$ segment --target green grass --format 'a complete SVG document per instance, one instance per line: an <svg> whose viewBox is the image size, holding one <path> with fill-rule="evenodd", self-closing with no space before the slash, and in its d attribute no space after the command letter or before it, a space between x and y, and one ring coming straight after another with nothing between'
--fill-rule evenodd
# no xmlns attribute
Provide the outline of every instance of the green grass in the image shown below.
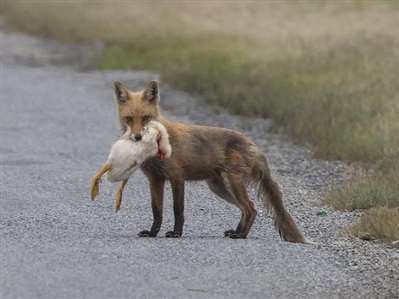
<svg viewBox="0 0 399 299"><path fill-rule="evenodd" d="M397 6L387 2L376 5L348 2L344 5L329 4L311 5L311 1L293 4L247 3L229 5L225 3L185 4L177 2L166 4L139 2L112 5L105 2L63 2L50 4L45 1L32 4L21 1L5 1L0 8L11 24L23 31L66 40L103 40L107 46L97 66L103 69L148 69L161 73L161 80L183 90L202 95L208 103L226 108L236 114L272 117L276 125L298 141L310 145L319 158L364 162L376 169L373 175L333 191L324 201L339 209L367 209L373 207L382 207L378 213L385 213L398 206L399 190L399 172L395 171L399 155L399 96L398 89L399 67L399 33L399 11ZM364 216L368 220L378 214L371 213ZM391 238L382 235L381 239Z"/></svg>

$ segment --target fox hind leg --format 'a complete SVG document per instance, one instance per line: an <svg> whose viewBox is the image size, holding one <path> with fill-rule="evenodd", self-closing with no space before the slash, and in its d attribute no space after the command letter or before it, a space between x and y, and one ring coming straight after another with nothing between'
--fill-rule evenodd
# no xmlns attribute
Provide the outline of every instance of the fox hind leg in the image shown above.
<svg viewBox="0 0 399 299"><path fill-rule="evenodd" d="M253 224L257 214L254 203L249 197L247 192L246 185L243 180L241 175L233 174L228 174L228 180L230 184L232 192L237 200L238 206L242 213L241 221L236 232L229 235L230 238L246 238Z"/></svg>
<svg viewBox="0 0 399 299"><path fill-rule="evenodd" d="M211 191L219 197L236 206L242 210L240 206L238 201L232 192L231 188L226 180L222 175L218 175L206 181ZM234 235L240 235L244 226L245 222L245 215L242 211L240 221L236 229L230 229L224 232L225 237L230 237Z"/></svg>

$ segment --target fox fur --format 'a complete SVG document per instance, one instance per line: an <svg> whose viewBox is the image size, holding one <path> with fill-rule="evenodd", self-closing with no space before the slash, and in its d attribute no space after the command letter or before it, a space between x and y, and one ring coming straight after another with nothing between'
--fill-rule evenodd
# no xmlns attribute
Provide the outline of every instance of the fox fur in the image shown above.
<svg viewBox="0 0 399 299"><path fill-rule="evenodd" d="M247 190L248 183L257 186L258 196L267 208L272 211L275 225L282 239L287 241L305 243L305 238L296 225L293 219L283 204L282 195L278 185L272 178L266 157L253 141L239 132L228 129L204 126L190 125L172 121L162 116L159 104L160 100L159 85L157 81L150 81L143 91L132 91L118 81L114 83L118 108L119 118L122 128L129 127L133 134L140 136L146 124L151 120L156 120L163 124L168 132L173 151L170 158L161 161L158 157L149 158L140 167L149 180L153 215L153 223L150 229L140 232L138 236L147 237L155 237L158 233L162 223L163 193L165 181L169 181L172 188L175 220L174 229L166 233L166 237L179 237L183 234L184 214L184 182L192 180L205 180L211 191L221 198L241 209L241 220L236 228L225 231L225 236L232 238L246 238L255 219L257 213L254 203L249 197Z"/></svg>

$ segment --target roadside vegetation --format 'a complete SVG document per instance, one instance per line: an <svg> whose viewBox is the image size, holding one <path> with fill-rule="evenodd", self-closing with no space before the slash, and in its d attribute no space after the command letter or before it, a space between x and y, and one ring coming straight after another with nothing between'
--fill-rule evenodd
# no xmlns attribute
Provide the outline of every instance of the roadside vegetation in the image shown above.
<svg viewBox="0 0 399 299"><path fill-rule="evenodd" d="M214 2L121 2L117 5L107 1L33 2L5 0L0 9L10 24L25 32L61 39L79 41L102 40L107 46L98 63L100 69L151 69L160 73L163 81L183 90L200 94L211 104L222 106L237 114L254 115L273 118L276 124L299 142L309 144L320 158L360 162L367 171L366 175L330 193L325 199L326 203L343 210L369 209L353 227L353 234L367 232L374 238L390 241L399 239L399 175L398 171L399 149L399 5L391 1L301 2L244 2L240 3Z"/></svg>

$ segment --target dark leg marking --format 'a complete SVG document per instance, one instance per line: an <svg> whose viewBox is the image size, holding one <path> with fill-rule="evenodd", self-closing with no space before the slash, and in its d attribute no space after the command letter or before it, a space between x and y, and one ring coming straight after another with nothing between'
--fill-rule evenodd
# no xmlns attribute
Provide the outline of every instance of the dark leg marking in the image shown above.
<svg viewBox="0 0 399 299"><path fill-rule="evenodd" d="M169 238L176 238L181 237L183 232L184 218L184 180L180 179L179 180L175 180L171 181L171 184L173 196L173 203L174 215L175 219L174 230L172 231L168 231L165 236Z"/></svg>
<svg viewBox="0 0 399 299"><path fill-rule="evenodd" d="M140 237L156 237L160 229L162 223L163 215L163 196L165 179L161 177L151 176L149 178L150 183L151 199L151 203L153 215L153 223L150 230L145 230L141 231L138 235Z"/></svg>

